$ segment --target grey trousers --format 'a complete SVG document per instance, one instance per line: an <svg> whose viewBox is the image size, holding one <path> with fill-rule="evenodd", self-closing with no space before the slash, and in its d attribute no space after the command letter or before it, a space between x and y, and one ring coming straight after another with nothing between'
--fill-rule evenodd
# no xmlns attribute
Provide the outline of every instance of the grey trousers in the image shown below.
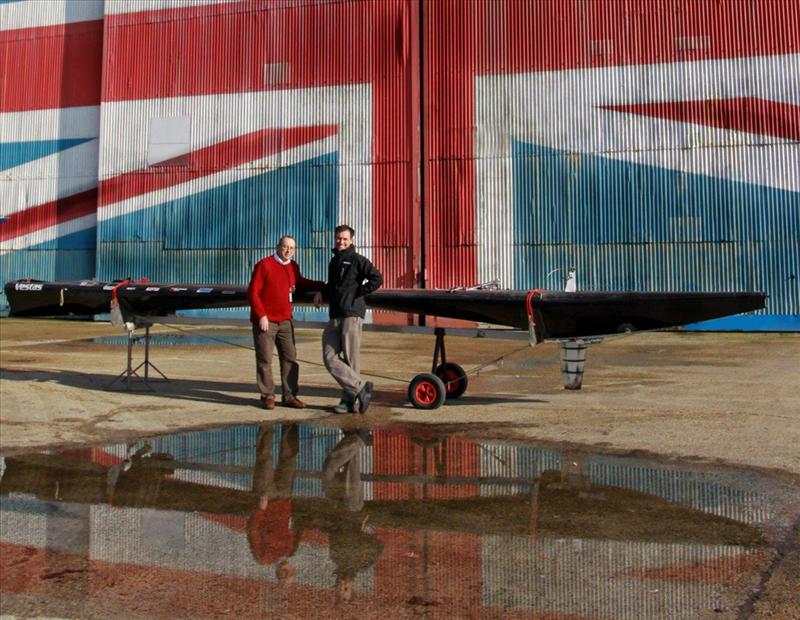
<svg viewBox="0 0 800 620"><path fill-rule="evenodd" d="M268 331L262 332L257 324L253 324L253 335L257 370L256 375L258 388L262 396L273 396L275 389L272 367L273 351L273 346L277 346L279 359L282 388L282 397L284 401L291 400L297 396L299 377L299 365L296 358L296 353L293 322L289 320L280 322L270 321Z"/></svg>
<svg viewBox="0 0 800 620"><path fill-rule="evenodd" d="M363 320L359 317L347 317L343 318L330 319L323 332L322 338L323 360L328 371L342 388L342 401L350 403L355 402L356 397L364 386L365 382L359 375L360 361L360 350Z"/></svg>

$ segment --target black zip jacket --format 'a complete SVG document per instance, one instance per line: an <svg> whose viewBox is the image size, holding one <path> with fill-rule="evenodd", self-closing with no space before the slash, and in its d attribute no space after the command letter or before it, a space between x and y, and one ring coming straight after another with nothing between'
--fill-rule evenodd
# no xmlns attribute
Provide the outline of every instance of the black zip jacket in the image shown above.
<svg viewBox="0 0 800 620"><path fill-rule="evenodd" d="M383 284L383 277L376 267L365 257L357 253L353 244L347 249L340 253L333 249L334 255L329 263L328 280L324 292L329 304L329 318L358 317L364 318L366 309L364 296L377 290Z"/></svg>

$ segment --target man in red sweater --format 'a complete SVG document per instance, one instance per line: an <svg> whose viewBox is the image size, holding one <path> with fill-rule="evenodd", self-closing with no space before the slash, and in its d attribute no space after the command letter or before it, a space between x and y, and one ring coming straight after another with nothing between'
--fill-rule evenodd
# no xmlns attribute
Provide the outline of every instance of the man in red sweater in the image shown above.
<svg viewBox="0 0 800 620"><path fill-rule="evenodd" d="M294 408L304 408L305 404L297 398L299 375L299 366L297 362L292 315L292 297L296 290L320 290L325 282L311 280L302 277L298 264L291 259L296 250L296 242L293 237L286 235L279 240L274 254L263 259L255 266L248 289L248 298L251 308L250 319L252 324L257 366L257 384L260 391L262 404L265 409L274 409L275 403L272 363L273 347L277 345L282 386L282 405Z"/></svg>

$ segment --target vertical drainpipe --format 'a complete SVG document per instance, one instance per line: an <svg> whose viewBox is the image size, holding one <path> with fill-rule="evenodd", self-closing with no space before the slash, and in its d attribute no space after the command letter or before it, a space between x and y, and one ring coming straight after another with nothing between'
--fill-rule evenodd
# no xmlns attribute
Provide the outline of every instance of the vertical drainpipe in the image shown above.
<svg viewBox="0 0 800 620"><path fill-rule="evenodd" d="M110 52L110 38L115 35L110 29L107 16L107 0L103 0L103 16L100 73L100 95L98 105L98 120L97 143L98 152L97 159L97 189L95 209L95 222L96 226L95 241L95 256L93 277L97 278L99 271L99 266L98 262L101 257L101 223L99 219L99 209L103 202L103 185L102 181L103 157L108 155L103 149L105 135L103 131L102 103L106 92L107 83L110 79L106 66L106 61Z"/></svg>
<svg viewBox="0 0 800 620"><path fill-rule="evenodd" d="M419 255L417 271L417 286L422 289L426 287L426 245L427 241L426 228L426 209L427 197L426 193L427 169L426 136L427 122L426 95L427 87L425 55L425 0L417 0L416 4L418 31L418 44L417 55L419 67L418 82L419 98L418 96L419 139L419 191ZM418 325L425 326L425 315L418 315Z"/></svg>

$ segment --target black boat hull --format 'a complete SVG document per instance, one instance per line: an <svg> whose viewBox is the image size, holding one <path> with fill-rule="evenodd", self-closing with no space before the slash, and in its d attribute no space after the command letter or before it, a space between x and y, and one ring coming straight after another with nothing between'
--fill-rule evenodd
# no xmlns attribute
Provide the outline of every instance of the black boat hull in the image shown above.
<svg viewBox="0 0 800 620"><path fill-rule="evenodd" d="M384 289L365 297L370 308L489 323L527 330L532 317L537 340L592 337L625 332L669 328L765 308L766 294L757 292L587 292L472 290ZM136 283L116 283L89 281L59 282L42 282L19 280L6 283L5 292L11 304L11 316L51 316L108 314L114 290L124 315L145 317L166 316L182 310L247 306L246 287L227 285ZM304 296L299 302L310 302L310 296Z"/></svg>

